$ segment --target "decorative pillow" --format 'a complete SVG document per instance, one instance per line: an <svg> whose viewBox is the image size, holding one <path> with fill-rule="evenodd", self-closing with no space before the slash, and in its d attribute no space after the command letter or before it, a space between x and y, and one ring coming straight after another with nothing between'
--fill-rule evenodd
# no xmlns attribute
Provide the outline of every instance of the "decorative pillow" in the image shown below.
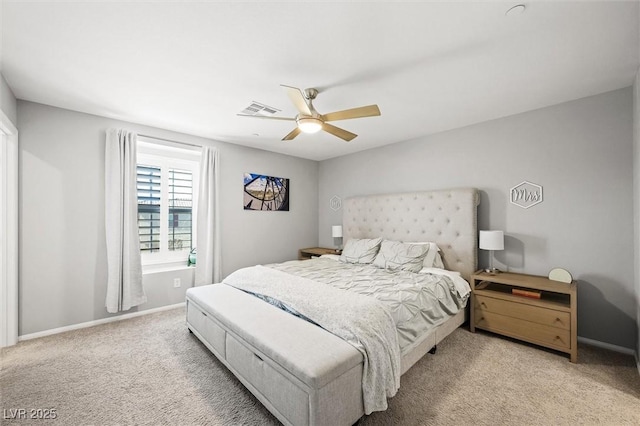
<svg viewBox="0 0 640 426"><path fill-rule="evenodd" d="M390 270L404 270L418 273L423 267L424 258L430 250L430 246L426 244L417 244L405 243L394 241L384 240L381 245L380 250L373 262L374 266Z"/></svg>
<svg viewBox="0 0 640 426"><path fill-rule="evenodd" d="M445 269L440 253L440 250L436 243L429 242L430 248L429 252L425 257L423 265L426 267L431 267L436 268Z"/></svg>
<svg viewBox="0 0 640 426"><path fill-rule="evenodd" d="M434 258L432 263L434 268L445 269L442 258L440 254L439 249L435 250L430 250L430 252L433 251L434 253ZM426 256L425 258L425 264L424 262L425 266L427 262Z"/></svg>
<svg viewBox="0 0 640 426"><path fill-rule="evenodd" d="M408 244L425 245L429 245L429 250L424 259L423 267L428 268L434 268L445 269L440 252L440 250L436 243L430 242L411 242Z"/></svg>
<svg viewBox="0 0 640 426"><path fill-rule="evenodd" d="M376 256L383 238L377 238L375 239L351 239L347 241L340 257L340 261L346 263L351 263L368 264L372 262Z"/></svg>

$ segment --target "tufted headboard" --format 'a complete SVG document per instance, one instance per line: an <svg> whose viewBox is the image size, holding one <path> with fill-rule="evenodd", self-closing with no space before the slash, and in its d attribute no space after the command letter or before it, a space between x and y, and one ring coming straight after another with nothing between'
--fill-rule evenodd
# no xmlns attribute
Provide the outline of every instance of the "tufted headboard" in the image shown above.
<svg viewBox="0 0 640 426"><path fill-rule="evenodd" d="M477 207L479 203L478 189L467 188L422 192L360 196L346 199L343 208L343 236L344 242L351 238L374 238L381 237L386 239L407 242L434 242L438 244L446 269L457 271L468 281L477 266Z"/></svg>

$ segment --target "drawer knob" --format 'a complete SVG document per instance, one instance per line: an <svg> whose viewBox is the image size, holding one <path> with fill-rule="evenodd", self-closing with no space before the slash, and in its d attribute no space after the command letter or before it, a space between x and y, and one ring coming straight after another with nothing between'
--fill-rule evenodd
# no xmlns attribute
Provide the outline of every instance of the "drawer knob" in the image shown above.
<svg viewBox="0 0 640 426"><path fill-rule="evenodd" d="M481 302L480 305L486 307L486 304L483 302Z"/></svg>

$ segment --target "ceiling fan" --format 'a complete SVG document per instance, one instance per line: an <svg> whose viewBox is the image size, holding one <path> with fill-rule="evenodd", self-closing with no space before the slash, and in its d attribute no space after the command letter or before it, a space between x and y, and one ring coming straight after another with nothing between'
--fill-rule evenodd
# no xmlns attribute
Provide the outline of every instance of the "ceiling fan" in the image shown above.
<svg viewBox="0 0 640 426"><path fill-rule="evenodd" d="M303 91L298 88L284 85L280 85L286 90L289 97L299 113L294 118L238 114L242 116L276 120L296 121L297 127L284 137L282 140L292 140L302 132L307 133L315 133L322 130L347 141L353 140L358 135L330 124L328 122L381 115L380 111L377 105L371 105L333 112L324 115L317 112L314 108L312 102L318 94L318 90L313 88L306 89Z"/></svg>

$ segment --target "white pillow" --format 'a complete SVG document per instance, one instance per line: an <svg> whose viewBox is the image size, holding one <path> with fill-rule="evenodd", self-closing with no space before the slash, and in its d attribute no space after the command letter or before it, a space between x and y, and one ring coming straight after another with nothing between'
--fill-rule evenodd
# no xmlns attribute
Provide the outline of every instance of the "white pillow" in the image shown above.
<svg viewBox="0 0 640 426"><path fill-rule="evenodd" d="M351 239L347 241L340 257L340 261L344 263L351 263L368 264L372 262L376 256L383 238L376 238L374 239Z"/></svg>
<svg viewBox="0 0 640 426"><path fill-rule="evenodd" d="M389 270L403 270L418 273L423 267L424 258L430 250L430 246L425 244L418 244L404 243L396 241L384 240L382 243L379 251L373 262L373 265L382 268Z"/></svg>
<svg viewBox="0 0 640 426"><path fill-rule="evenodd" d="M430 249L427 255L424 260L424 267L432 267L441 269L445 269L440 253L440 250L436 243L430 242Z"/></svg>
<svg viewBox="0 0 640 426"><path fill-rule="evenodd" d="M410 242L407 244L425 245L429 245L429 250L424 259L423 267L430 268L434 268L445 269L440 253L440 250L436 243L430 242Z"/></svg>
<svg viewBox="0 0 640 426"><path fill-rule="evenodd" d="M332 254L323 254L325 255L321 255L320 258L328 259L336 261L339 261L340 259L340 255Z"/></svg>

